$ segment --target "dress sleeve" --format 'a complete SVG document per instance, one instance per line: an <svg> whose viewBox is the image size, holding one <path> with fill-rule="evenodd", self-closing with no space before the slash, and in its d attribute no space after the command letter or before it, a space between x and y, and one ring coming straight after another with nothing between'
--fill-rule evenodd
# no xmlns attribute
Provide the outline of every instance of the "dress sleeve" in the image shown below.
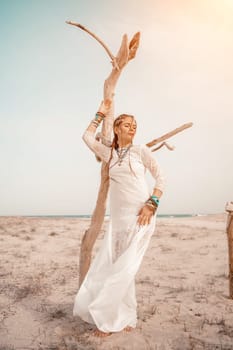
<svg viewBox="0 0 233 350"><path fill-rule="evenodd" d="M91 150L92 151L93 151L96 156L100 157L102 161L108 162L110 157L111 152L111 148L106 146L99 141L98 142L95 138L95 134L92 132L86 130L83 135L82 137L84 141Z"/></svg>
<svg viewBox="0 0 233 350"><path fill-rule="evenodd" d="M151 174L155 180L155 183L154 188L158 189L163 192L164 190L165 184L165 180L161 169L158 163L154 157L150 149L145 145L141 145L141 159L145 167L145 168L149 169L149 170Z"/></svg>

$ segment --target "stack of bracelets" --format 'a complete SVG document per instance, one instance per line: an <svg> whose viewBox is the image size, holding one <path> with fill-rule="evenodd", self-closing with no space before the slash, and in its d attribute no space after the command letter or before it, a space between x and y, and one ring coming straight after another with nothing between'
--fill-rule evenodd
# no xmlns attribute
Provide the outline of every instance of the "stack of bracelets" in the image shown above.
<svg viewBox="0 0 233 350"><path fill-rule="evenodd" d="M96 126L97 127L99 126L102 121L105 117L105 115L101 112L98 111L95 116L95 118L96 119L92 120L92 124Z"/></svg>
<svg viewBox="0 0 233 350"><path fill-rule="evenodd" d="M144 203L148 206L149 206L154 209L154 213L155 212L159 204L159 198L157 196L153 195Z"/></svg>

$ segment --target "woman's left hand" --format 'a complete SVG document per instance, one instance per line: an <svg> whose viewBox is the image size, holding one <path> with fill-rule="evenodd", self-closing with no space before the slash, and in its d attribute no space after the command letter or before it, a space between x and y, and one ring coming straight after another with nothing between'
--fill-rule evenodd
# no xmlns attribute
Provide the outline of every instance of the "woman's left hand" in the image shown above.
<svg viewBox="0 0 233 350"><path fill-rule="evenodd" d="M140 209L140 210L138 214L138 219L137 223L140 225L146 225L150 224L151 219L154 214L154 209L152 207L145 205Z"/></svg>
<svg viewBox="0 0 233 350"><path fill-rule="evenodd" d="M102 113L106 116L110 111L111 109L112 101L108 99L104 100L103 100L100 105L98 109L98 111Z"/></svg>

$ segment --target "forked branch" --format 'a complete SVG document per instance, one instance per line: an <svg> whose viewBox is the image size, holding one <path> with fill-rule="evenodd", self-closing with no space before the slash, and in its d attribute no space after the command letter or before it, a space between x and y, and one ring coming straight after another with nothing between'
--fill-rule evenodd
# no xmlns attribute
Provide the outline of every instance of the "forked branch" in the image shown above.
<svg viewBox="0 0 233 350"><path fill-rule="evenodd" d="M66 23L77 27L81 29L89 34L99 42L104 48L111 59L113 62L115 59L115 57L114 56L106 45L98 36L82 25L78 23L71 21L66 21Z"/></svg>

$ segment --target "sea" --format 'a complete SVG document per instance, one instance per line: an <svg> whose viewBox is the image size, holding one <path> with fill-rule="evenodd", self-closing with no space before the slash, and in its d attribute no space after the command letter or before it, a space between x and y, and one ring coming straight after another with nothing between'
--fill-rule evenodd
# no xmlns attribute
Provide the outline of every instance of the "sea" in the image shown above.
<svg viewBox="0 0 233 350"><path fill-rule="evenodd" d="M65 218L63 219L75 218L79 219L86 218L86 219L91 218L92 215L88 214L84 214L82 215L26 215L27 217L50 218ZM202 216L206 216L209 214L157 214L157 217L160 218L182 218L189 217ZM108 218L109 216L110 215L105 215L105 218Z"/></svg>

